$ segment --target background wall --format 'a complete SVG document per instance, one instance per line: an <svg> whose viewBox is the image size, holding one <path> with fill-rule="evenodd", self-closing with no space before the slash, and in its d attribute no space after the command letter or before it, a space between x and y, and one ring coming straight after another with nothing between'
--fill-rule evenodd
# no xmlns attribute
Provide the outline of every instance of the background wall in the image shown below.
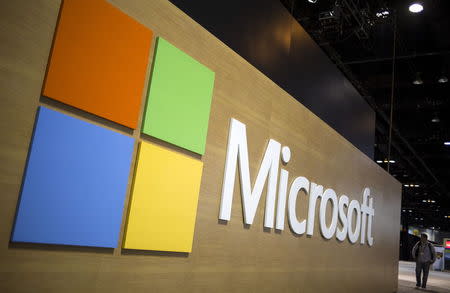
<svg viewBox="0 0 450 293"><path fill-rule="evenodd" d="M103 120L41 97L40 95L60 2L55 0L19 1L1 2L0 18L0 185L0 292L7 292L272 292L330 292L331 288L335 292L392 292L396 290L400 210L400 197L401 185L334 130L228 47L166 0L115 0L110 2L153 30L156 36L161 36L213 70L216 76L204 164L192 254L132 251L28 244L13 244L9 242L37 106L42 104L130 135L138 135ZM375 240L373 247L346 242L340 243L335 239L325 240L320 236L317 223L314 237L296 237L287 226L281 233L263 229L263 197L252 227L244 227L237 183L231 221L227 225L218 221L218 217L229 122L231 116L247 124L252 178L259 166L267 140L272 138L291 148L292 158L286 168L291 174L289 182L296 176L303 176L359 200L364 187L369 186L373 195L376 213L373 233ZM306 201L299 200L298 212L306 214Z"/></svg>

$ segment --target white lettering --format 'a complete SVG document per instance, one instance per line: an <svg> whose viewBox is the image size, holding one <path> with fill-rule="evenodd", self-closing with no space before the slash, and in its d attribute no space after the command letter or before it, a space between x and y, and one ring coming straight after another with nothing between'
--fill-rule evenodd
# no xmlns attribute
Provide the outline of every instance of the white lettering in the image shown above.
<svg viewBox="0 0 450 293"><path fill-rule="evenodd" d="M336 232L338 217L338 202L336 194L333 189L326 189L323 195L321 200L319 217L320 219L320 226L322 236L327 239L331 239ZM329 227L327 227L326 222L326 210L328 201L330 202L332 211L332 219L331 223Z"/></svg>
<svg viewBox="0 0 450 293"><path fill-rule="evenodd" d="M375 213L373 206L373 198L370 198L369 203L369 208L370 214L369 212L368 226L368 230L367 234L368 238L368 242L369 246L373 246L374 239L372 236L372 228L373 220Z"/></svg>
<svg viewBox="0 0 450 293"><path fill-rule="evenodd" d="M317 199L322 196L323 190L323 186L319 185L315 183L311 183L311 189L309 199L308 217L307 226L307 235L308 235L312 236L314 231L315 214L316 206Z"/></svg>
<svg viewBox="0 0 450 293"><path fill-rule="evenodd" d="M219 218L223 220L229 221L231 216L231 209L237 165L239 161L239 169L242 201L243 205L245 223L251 225L253 221L262 192L265 183L268 176L268 183L264 224L264 227L273 228L274 220L274 213L276 194L276 189L280 156L281 146L277 141L270 139L263 158L253 189L251 189L249 164L246 129L245 125L237 120L231 119L230 131L228 141L228 147L225 166L225 173L222 194L222 198Z"/></svg>
<svg viewBox="0 0 450 293"><path fill-rule="evenodd" d="M307 195L309 191L309 180L304 177L297 177L292 184L290 190L289 197L288 210L289 222L290 226L294 233L301 235L305 232L306 226L306 219L299 221L296 212L296 203L298 196L299 190L303 190Z"/></svg>
<svg viewBox="0 0 450 293"><path fill-rule="evenodd" d="M352 200L349 205L348 210L347 216L348 220L348 237L350 242L352 243L356 243L360 233L361 223L361 211L359 202L356 200ZM356 211L356 224L353 230L353 226L353 216Z"/></svg>
<svg viewBox="0 0 450 293"><path fill-rule="evenodd" d="M342 225L342 229L337 229L336 236L337 240L344 241L347 236L348 225L348 221L347 216L345 209L346 207L348 208L349 203L349 199L346 195L342 195L339 199L339 218Z"/></svg>
<svg viewBox="0 0 450 293"><path fill-rule="evenodd" d="M351 243L356 243L360 238L360 244L365 244L366 240L369 246L373 246L372 226L375 213L369 187L364 189L361 203L357 200L350 200L348 196L343 194L338 198L336 192L331 188L324 189L322 185L311 182L305 177L297 177L291 184L287 199L287 191L289 172L285 169L279 170L280 160L287 166L292 156L291 149L285 145L282 149L280 143L272 139L268 142L253 188L251 188L251 181L246 128L245 124L235 119L231 119L226 159L219 218L226 221L230 220L236 173L239 169L239 174L244 223L252 225L266 181L267 183L267 193L265 205L264 226L268 228L274 227L278 230L284 230L286 211L287 207L289 225L294 233L300 235L305 233L310 236L314 235L315 217L317 204L320 200L319 213L319 223L322 236L326 239L331 239L335 234L338 241L344 241L347 236ZM308 206L308 214L300 221L297 214L297 202L302 191L309 197ZM327 226L327 211L328 203L330 203L331 213L331 222ZM280 179L278 184L278 171L280 175Z"/></svg>
<svg viewBox="0 0 450 293"><path fill-rule="evenodd" d="M277 213L276 220L276 229L280 230L284 230L285 211L286 209L286 198L288 179L289 174L287 170L281 169L280 174L280 179L278 195Z"/></svg>

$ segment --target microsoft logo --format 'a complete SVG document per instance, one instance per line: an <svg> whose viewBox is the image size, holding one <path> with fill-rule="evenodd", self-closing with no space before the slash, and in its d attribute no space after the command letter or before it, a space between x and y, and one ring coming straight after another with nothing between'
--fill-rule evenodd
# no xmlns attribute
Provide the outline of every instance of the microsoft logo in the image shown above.
<svg viewBox="0 0 450 293"><path fill-rule="evenodd" d="M126 214L123 248L134 249L187 252L191 251L203 164L199 156L204 154L214 80L213 72L162 38L156 38L150 81L144 108L141 112L142 97L153 32L103 0L67 0L63 2L43 89L44 96L78 109L82 119L45 106L39 106L11 240L15 242L27 242L116 248L119 239L121 227ZM130 196L127 213L123 212L128 189ZM157 144L150 136L164 142ZM101 118L95 118L82 112L87 112Z"/></svg>

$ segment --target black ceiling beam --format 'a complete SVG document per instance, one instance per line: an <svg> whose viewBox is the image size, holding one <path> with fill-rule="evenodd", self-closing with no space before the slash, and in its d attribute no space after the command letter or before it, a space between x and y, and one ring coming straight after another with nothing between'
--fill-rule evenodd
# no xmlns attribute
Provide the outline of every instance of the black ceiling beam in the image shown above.
<svg viewBox="0 0 450 293"><path fill-rule="evenodd" d="M447 51L439 51L423 53L416 53L405 55L396 56L395 60L409 59L419 57L437 56L440 55L450 55L450 50L445 50ZM392 61L392 56L388 57L383 57L364 59L347 61L343 61L343 63L347 65L358 64L370 63L377 62Z"/></svg>
<svg viewBox="0 0 450 293"><path fill-rule="evenodd" d="M392 141L392 145L396 151L397 151L401 158L409 164L412 169L414 169L421 177L425 179L426 177L422 170L409 158L404 153L404 152L400 146L394 141ZM381 134L386 135L387 130L378 123L376 125L376 130L380 132ZM387 151L379 149L381 151L382 151L385 156L387 155Z"/></svg>

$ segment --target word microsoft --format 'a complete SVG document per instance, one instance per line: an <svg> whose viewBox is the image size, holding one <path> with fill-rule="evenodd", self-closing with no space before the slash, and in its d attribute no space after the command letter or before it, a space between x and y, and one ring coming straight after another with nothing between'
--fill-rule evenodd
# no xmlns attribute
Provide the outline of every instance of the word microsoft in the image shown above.
<svg viewBox="0 0 450 293"><path fill-rule="evenodd" d="M373 246L372 226L375 213L369 187L364 189L362 196L362 204L357 200L349 200L348 195L342 195L338 198L335 191L331 188L324 189L322 185L310 181L306 178L299 176L294 179L288 191L288 182L289 172L282 168L279 172L280 158L285 165L290 161L291 152L288 146L281 147L280 142L270 139L265 151L263 159L259 169L253 189L251 187L248 150L246 130L246 125L232 117L229 133L221 202L220 206L219 219L229 221L230 219L236 173L238 168L240 178L242 205L245 224L252 225L264 186L267 180L267 193L265 206L264 227L274 228L274 222L276 230L284 230L285 223L286 201L289 225L294 233L300 235L305 233L311 237L314 232L314 223L317 203L320 198L319 220L321 233L324 238L330 239L335 235L339 241L343 241L347 238L352 243L356 243L360 238L360 243L364 244L366 240L369 246ZM304 192L309 198L307 218L300 220L296 212L296 205L300 191ZM328 226L326 212L328 203L331 204L331 222ZM338 228L338 221L342 224Z"/></svg>

